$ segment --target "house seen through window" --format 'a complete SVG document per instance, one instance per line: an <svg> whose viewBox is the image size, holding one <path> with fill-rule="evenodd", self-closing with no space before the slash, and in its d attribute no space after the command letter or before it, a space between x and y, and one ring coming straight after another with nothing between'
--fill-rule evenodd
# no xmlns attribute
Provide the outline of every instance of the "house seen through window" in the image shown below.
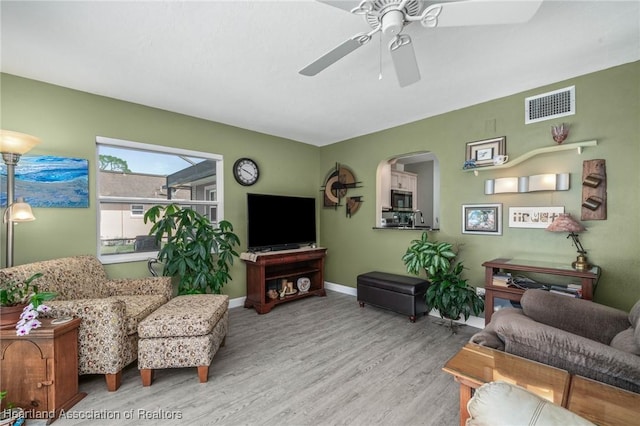
<svg viewBox="0 0 640 426"><path fill-rule="evenodd" d="M153 205L176 203L204 214L215 224L222 219L222 155L165 147L155 145L98 137L97 142L98 231L99 239L98 254L103 263L143 260L154 257L158 249L155 239L148 235L151 228L151 223L144 224L144 213Z"/></svg>

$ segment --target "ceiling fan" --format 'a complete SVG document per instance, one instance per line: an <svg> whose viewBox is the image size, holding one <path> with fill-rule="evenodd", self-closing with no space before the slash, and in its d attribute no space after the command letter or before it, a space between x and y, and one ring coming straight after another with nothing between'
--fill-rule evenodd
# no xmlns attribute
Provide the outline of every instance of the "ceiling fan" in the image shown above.
<svg viewBox="0 0 640 426"><path fill-rule="evenodd" d="M467 0L434 2L421 0L363 0L359 1L317 0L318 1L350 12L356 15L362 15L372 28L370 32L356 34L298 72L303 75L313 76L370 41L373 35L379 32L392 38L388 46L400 86L405 87L420 80L420 74L411 38L402 32L405 26L418 21L426 28L523 23L533 18L543 0L520 1L508 0Z"/></svg>

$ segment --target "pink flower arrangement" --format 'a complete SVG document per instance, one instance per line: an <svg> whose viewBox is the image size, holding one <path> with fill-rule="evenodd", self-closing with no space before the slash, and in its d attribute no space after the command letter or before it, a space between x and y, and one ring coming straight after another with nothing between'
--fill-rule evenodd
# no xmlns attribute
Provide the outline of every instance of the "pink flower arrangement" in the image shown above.
<svg viewBox="0 0 640 426"><path fill-rule="evenodd" d="M17 335L22 336L29 334L32 329L40 328L41 322L37 319L40 313L46 313L50 311L50 307L43 304L39 304L36 308L34 305L35 304L31 303L25 307L20 317L20 319L16 325Z"/></svg>
<svg viewBox="0 0 640 426"><path fill-rule="evenodd" d="M43 273L36 273L26 279L16 279L11 276L0 271L0 306L5 307L17 306L23 304L27 304L22 313L16 327L18 336L28 335L30 331L41 326L41 322L37 319L39 314L50 312L51 308L43 304L44 301L51 300L58 294L54 292L41 292L33 282L38 278L42 277Z"/></svg>

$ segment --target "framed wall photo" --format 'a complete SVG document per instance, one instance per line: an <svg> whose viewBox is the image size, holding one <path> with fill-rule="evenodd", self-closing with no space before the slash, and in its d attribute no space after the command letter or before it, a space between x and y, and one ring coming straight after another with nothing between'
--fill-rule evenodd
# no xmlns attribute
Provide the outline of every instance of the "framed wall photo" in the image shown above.
<svg viewBox="0 0 640 426"><path fill-rule="evenodd" d="M493 158L498 155L506 155L506 136L496 138L470 142L466 143L466 156L465 161L473 160L478 168L479 167L493 165Z"/></svg>
<svg viewBox="0 0 640 426"><path fill-rule="evenodd" d="M509 210L509 220L508 218L509 227L520 228L546 228L557 218L559 214L564 213L564 207L510 207Z"/></svg>
<svg viewBox="0 0 640 426"><path fill-rule="evenodd" d="M15 177L15 196L24 198L32 207L43 208L89 208L89 165L87 159L52 156L28 156L21 156L18 166L18 172ZM0 192L0 205L6 205L7 198L6 187L4 183ZM6 176L6 167L3 163L0 167L0 176ZM5 178L1 177L0 182Z"/></svg>
<svg viewBox="0 0 640 426"><path fill-rule="evenodd" d="M462 233L469 234L502 235L502 204L470 204L466 205L462 205Z"/></svg>

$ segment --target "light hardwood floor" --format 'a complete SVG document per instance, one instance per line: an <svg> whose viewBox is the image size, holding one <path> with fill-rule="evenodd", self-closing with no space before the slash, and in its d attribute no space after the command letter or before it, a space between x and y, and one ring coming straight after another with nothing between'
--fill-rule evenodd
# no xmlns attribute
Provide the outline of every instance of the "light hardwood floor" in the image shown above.
<svg viewBox="0 0 640 426"><path fill-rule="evenodd" d="M446 361L460 349L477 329L467 326L454 335L434 317L422 317L412 325L406 316L369 306L360 309L354 296L329 291L327 297L312 297L280 305L264 316L243 307L230 309L230 329L225 344L214 357L207 384L199 384L195 368L158 370L152 387L142 387L136 363L125 369L121 388L116 392L108 393L102 376L80 376L80 390L89 394L56 422L55 426L82 425L367 425L458 425L458 387L452 377L441 370Z"/></svg>

